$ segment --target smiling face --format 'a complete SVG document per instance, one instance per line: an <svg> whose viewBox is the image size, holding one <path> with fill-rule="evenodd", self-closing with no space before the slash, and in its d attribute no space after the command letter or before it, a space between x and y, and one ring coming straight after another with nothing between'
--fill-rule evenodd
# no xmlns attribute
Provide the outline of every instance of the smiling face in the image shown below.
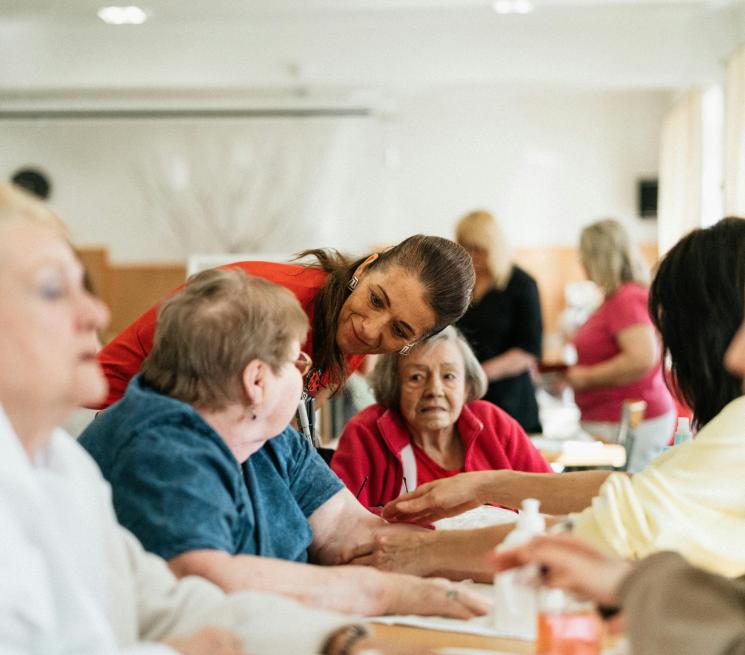
<svg viewBox="0 0 745 655"><path fill-rule="evenodd" d="M447 340L439 340L432 347L416 348L408 358L401 358L399 368L401 384L400 412L413 434L425 436L431 432L451 429L460 415L465 401L466 391L465 368L462 354L455 344Z"/></svg>
<svg viewBox="0 0 745 655"><path fill-rule="evenodd" d="M341 308L336 336L336 343L344 354L373 354L393 352L424 337L434 327L436 320L435 313L425 299L425 289L417 277L399 266L391 265L381 270L373 269L367 272L363 269L358 275L360 282Z"/></svg>
<svg viewBox="0 0 745 655"><path fill-rule="evenodd" d="M81 404L100 402L106 393L106 382L96 358L98 343L97 331L105 327L108 321L108 312L104 305L85 291L82 284L83 269L68 244L52 228L24 221L12 221L0 227L0 387L0 402L12 416L21 417L25 424L34 419L44 424L50 421L59 422Z"/></svg>

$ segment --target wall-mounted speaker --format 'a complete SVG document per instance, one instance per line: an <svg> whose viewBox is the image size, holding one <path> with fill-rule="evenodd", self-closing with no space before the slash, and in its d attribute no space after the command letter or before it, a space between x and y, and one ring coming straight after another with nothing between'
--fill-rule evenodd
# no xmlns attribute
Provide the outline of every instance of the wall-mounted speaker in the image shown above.
<svg viewBox="0 0 745 655"><path fill-rule="evenodd" d="M657 216L658 194L658 181L656 178L639 179L637 186L638 212L640 217L644 219L655 219Z"/></svg>

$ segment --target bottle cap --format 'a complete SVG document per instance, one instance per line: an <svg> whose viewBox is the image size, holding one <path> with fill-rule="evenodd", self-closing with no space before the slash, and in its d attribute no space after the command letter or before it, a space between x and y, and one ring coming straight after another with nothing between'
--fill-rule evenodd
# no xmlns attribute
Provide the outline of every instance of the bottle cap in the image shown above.
<svg viewBox="0 0 745 655"><path fill-rule="evenodd" d="M521 511L518 518L518 529L535 534L543 533L545 530L545 518L539 513L540 505L540 501L532 498L522 500Z"/></svg>

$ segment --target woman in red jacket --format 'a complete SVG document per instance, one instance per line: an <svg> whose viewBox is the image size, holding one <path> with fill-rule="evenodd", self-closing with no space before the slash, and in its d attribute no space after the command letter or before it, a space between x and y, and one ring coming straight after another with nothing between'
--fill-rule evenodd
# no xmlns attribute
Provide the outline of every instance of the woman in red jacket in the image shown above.
<svg viewBox="0 0 745 655"><path fill-rule="evenodd" d="M309 265L257 262L238 262L225 268L240 268L249 274L265 278L292 291L308 316L311 326L302 349L312 357L314 364L303 382L307 394L322 400L332 394L361 363L366 354L407 351L416 343L455 321L464 313L470 301L474 282L474 273L470 257L462 247L444 238L415 234L391 249L352 261L334 251L321 249L305 251L298 257L313 256L317 262ZM99 359L109 383L109 395L101 407L106 407L122 397L130 380L139 370L141 364L152 348L158 309L157 304L131 324L100 352Z"/></svg>
<svg viewBox="0 0 745 655"><path fill-rule="evenodd" d="M419 346L406 358L394 353L382 357L372 373L372 384L378 403L363 410L350 420L341 436L338 448L332 462L332 468L366 507L380 506L423 483L469 471L500 469L511 469L529 472L551 472L550 467L533 445L519 424L494 404L479 400L488 386L484 372L467 343L455 328L449 327Z"/></svg>

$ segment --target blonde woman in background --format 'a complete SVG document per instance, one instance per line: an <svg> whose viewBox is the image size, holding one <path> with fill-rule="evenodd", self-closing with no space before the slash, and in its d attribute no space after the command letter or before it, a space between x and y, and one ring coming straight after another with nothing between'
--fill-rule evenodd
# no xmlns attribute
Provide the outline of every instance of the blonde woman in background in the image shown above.
<svg viewBox="0 0 745 655"><path fill-rule="evenodd" d="M498 223L490 213L481 210L471 212L462 217L456 227L456 239L472 257L476 279L472 304L457 325L471 345L488 378L489 385L484 399L494 403L518 421L527 433L538 433L542 431L530 369L541 356L542 340L542 319L538 289L535 280L526 272L513 263L509 246Z"/></svg>
<svg viewBox="0 0 745 655"><path fill-rule="evenodd" d="M567 371L567 380L574 390L576 402L581 412L582 427L591 434L612 441L617 435L624 399L646 400L645 420L635 431L636 440L628 465L629 472L639 471L660 453L671 437L675 418L674 403L662 377L660 347L648 310L648 271L637 247L621 224L611 218L592 223L582 231L580 239L580 259L588 278L600 288L604 295L603 303L576 332L573 341L578 357L577 364Z"/></svg>

